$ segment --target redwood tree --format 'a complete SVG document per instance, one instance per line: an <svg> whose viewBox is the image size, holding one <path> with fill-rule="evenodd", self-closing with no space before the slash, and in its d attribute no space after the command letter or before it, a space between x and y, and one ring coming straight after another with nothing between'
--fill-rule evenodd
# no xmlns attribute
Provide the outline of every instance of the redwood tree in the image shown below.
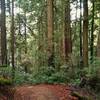
<svg viewBox="0 0 100 100"><path fill-rule="evenodd" d="M1 26L0 24L1 28L0 26L1 30L1 45L0 43L1 47L1 61L2 65L7 65L7 47L6 34L6 19L5 6L5 0L1 0L1 20L0 18L1 22Z"/></svg>
<svg viewBox="0 0 100 100"><path fill-rule="evenodd" d="M48 65L50 66L54 66L54 45L53 41L54 35L54 29L53 16L53 1L55 0L47 0L47 22L48 28L47 26L48 33L47 31L48 45Z"/></svg>
<svg viewBox="0 0 100 100"><path fill-rule="evenodd" d="M65 27L64 31L64 35L65 41L64 39L65 45L65 59L68 60L69 53L70 55L72 51L72 47L71 34L71 30L70 21L71 23L70 19L71 15L70 17L70 0L66 0L65 13L65 22L64 29Z"/></svg>
<svg viewBox="0 0 100 100"><path fill-rule="evenodd" d="M83 11L84 9L83 16L83 64L85 67L88 66L88 0L84 0L83 3Z"/></svg>

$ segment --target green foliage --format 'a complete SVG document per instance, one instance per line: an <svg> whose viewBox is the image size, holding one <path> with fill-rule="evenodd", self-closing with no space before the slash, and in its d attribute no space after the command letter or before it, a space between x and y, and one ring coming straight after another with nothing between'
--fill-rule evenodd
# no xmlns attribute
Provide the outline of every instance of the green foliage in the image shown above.
<svg viewBox="0 0 100 100"><path fill-rule="evenodd" d="M2 77L0 77L0 85L12 85L12 80L11 79L7 79Z"/></svg>
<svg viewBox="0 0 100 100"><path fill-rule="evenodd" d="M66 75L67 74L62 71L56 72L56 70L54 68L50 67L42 67L38 70L39 71L31 74L27 73L26 73L23 71L21 71L17 69L15 72L15 77L14 81L16 85L27 84L34 84L47 83L51 83L49 84L53 83L51 84L56 83L67 83L67 79L68 80L66 76Z"/></svg>
<svg viewBox="0 0 100 100"><path fill-rule="evenodd" d="M11 73L12 69L9 65L8 67L4 67L0 68L0 76L4 76L10 78L11 77Z"/></svg>
<svg viewBox="0 0 100 100"><path fill-rule="evenodd" d="M8 67L4 67L0 68L0 85L12 85L11 72L11 67L9 65Z"/></svg>
<svg viewBox="0 0 100 100"><path fill-rule="evenodd" d="M14 81L16 85L26 84L30 84L31 82L32 76L28 73L23 72L25 71L16 70L15 73L15 77Z"/></svg>
<svg viewBox="0 0 100 100"><path fill-rule="evenodd" d="M54 58L55 68L47 66L48 64L48 52L47 47L48 49L47 29L47 17L46 0L16 0L15 3L15 11L16 9L15 18L15 46L16 47L15 54L16 66L17 66L15 70L15 78L14 80L15 84L27 84L48 83L70 83L75 85L79 85L81 82L82 75L86 77L88 82L87 87L91 86L88 81L92 81L97 84L94 84L99 91L100 89L98 85L99 81L97 82L97 80L100 80L100 59L96 58L95 58L93 63L88 66L90 67L82 68L79 64L80 40L79 36L80 30L79 11L79 8L77 8L77 19L75 18L71 20L72 43L73 45L72 50L72 54L69 54L69 62L65 63L62 59L61 54L61 46L64 33L64 24L64 12L65 0L61 0L54 1L54 34L53 38L54 48ZM99 19L95 18L98 17L100 8L99 0L95 0L95 4L99 6L95 6L95 14L94 29L94 33L96 33L94 38L96 41L97 37L97 33L99 32ZM12 77L12 69L11 67L3 68L0 67L0 74L2 77L4 76L8 78L8 79ZM10 43L11 38L10 36L10 32L7 33L8 45L8 58L12 57L11 56ZM75 8L76 9L76 4L75 0L71 0L71 9L72 13L74 9L76 14ZM89 31L91 31L91 20L92 18L91 13L91 9L89 6ZM11 14L9 17L7 14L7 31L10 31L10 20ZM9 80L3 79L1 77L0 81L2 84L5 83L10 83ZM26 24L26 32L27 46L26 43L25 44L24 24ZM25 72L25 66L28 70L28 73ZM25 54L25 48L27 48L27 54ZM25 12L26 14L26 23L24 22L25 20ZM71 14L71 17L75 16L75 14ZM90 39L90 32L89 34L89 41ZM95 82L93 79L97 79ZM92 1L91 0L88 2L90 3ZM77 6L79 6L79 2L78 4ZM16 11L19 10L19 12ZM89 43L90 45L90 40Z"/></svg>
<svg viewBox="0 0 100 100"><path fill-rule="evenodd" d="M51 75L49 78L48 82L51 83L67 83L68 78L66 77L66 73L60 71L58 72L57 72Z"/></svg>
<svg viewBox="0 0 100 100"><path fill-rule="evenodd" d="M92 89L94 89L96 91L100 92L100 58L95 58L93 63L90 65L90 67L89 67L89 71L87 72L87 75L89 77L89 82L90 82L90 84L89 84ZM95 83L91 85L91 83ZM93 86L92 86L93 85Z"/></svg>
<svg viewBox="0 0 100 100"><path fill-rule="evenodd" d="M39 72L35 74L33 78L33 80L37 83L65 83L67 78L65 74L62 72L56 72L54 68L50 67L45 68L47 67L43 67L38 71Z"/></svg>

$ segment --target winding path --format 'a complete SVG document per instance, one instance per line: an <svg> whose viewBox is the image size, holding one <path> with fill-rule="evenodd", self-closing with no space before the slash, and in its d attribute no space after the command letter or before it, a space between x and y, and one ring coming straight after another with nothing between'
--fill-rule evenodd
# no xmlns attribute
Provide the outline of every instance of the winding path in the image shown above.
<svg viewBox="0 0 100 100"><path fill-rule="evenodd" d="M76 98L71 96L70 93L72 92L67 88L69 87L66 88L65 86L61 85L37 85L33 86L25 86L17 87L16 90L14 97L14 100L79 100Z"/></svg>
<svg viewBox="0 0 100 100"><path fill-rule="evenodd" d="M75 98L74 96L76 95L72 96L72 94L75 92L77 92L79 95L84 97L85 96L90 97L90 95L89 95L87 90L83 90L79 88L71 86L64 85L54 84L51 85L47 84L41 84L39 85L29 85L31 86L27 85L14 87L8 87L8 88L6 87L0 88L0 100L79 100L77 96ZM95 99L90 99L93 100L97 100Z"/></svg>

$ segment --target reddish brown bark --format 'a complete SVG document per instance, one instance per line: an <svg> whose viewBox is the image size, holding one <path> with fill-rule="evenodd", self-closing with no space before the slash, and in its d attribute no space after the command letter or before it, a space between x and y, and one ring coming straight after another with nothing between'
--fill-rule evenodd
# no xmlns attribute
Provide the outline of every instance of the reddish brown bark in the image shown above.
<svg viewBox="0 0 100 100"><path fill-rule="evenodd" d="M66 4L67 4L65 8L65 27L64 25L65 29L64 38L65 38L64 43L65 41L65 59L67 60L69 55L72 51L72 47L71 36L71 32L70 19L70 0L67 0Z"/></svg>
<svg viewBox="0 0 100 100"><path fill-rule="evenodd" d="M47 0L47 17L48 23L47 21L48 25L48 35L47 33L48 37L48 45L50 53L52 53L53 43L53 30L54 32L53 23L53 0Z"/></svg>
<svg viewBox="0 0 100 100"><path fill-rule="evenodd" d="M53 66L52 63L53 65L54 51L54 45L53 41L54 35L54 31L53 18L53 0L47 0L47 23L48 27L47 28L48 32L47 36L48 40L48 64L49 66Z"/></svg>
<svg viewBox="0 0 100 100"><path fill-rule="evenodd" d="M88 65L88 0L84 0L83 5L84 10L83 17L84 17L83 22L83 64L86 68Z"/></svg>

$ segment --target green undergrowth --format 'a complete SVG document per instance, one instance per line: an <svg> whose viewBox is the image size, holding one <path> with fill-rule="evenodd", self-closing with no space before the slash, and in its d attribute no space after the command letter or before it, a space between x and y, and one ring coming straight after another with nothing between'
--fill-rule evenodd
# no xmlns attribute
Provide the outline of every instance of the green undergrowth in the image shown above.
<svg viewBox="0 0 100 100"><path fill-rule="evenodd" d="M67 83L67 79L68 80L65 74L66 73L64 73L61 71L56 72L54 69L55 68L46 68L48 69L44 68L41 68L39 72L38 70L38 72L33 74L27 73L26 73L23 71L21 71L17 70L15 74L15 84L19 85L17 84L24 84L22 83L27 84L32 84L47 83L51 84L54 83Z"/></svg>
<svg viewBox="0 0 100 100"><path fill-rule="evenodd" d="M0 77L0 85L12 85L12 80L10 79L6 79L2 77Z"/></svg>
<svg viewBox="0 0 100 100"><path fill-rule="evenodd" d="M97 94L100 92L100 84L99 86L100 80L100 74L99 70L100 72L99 64L100 66L99 62L94 62L93 64L88 67L86 67L82 69L81 70L80 66L74 66L76 67L72 66L74 67L70 66L72 67L65 65L61 66L61 68L59 69L51 67L46 66L42 66L37 70L39 71L34 70L30 73L25 73L25 71L20 68L16 67L15 72L15 77L13 81L15 85L32 84L39 84L43 83L46 84L44 83L51 84L71 84L77 86L75 85L79 86L81 82L82 76L85 76L86 77L86 81L84 85L83 84L83 89L84 87L91 90ZM10 67L5 67L0 69L0 76L6 76L7 76L7 78L3 78L1 77L0 80L0 84L8 84L6 85L12 84L12 79L11 81L12 73L12 68ZM94 84L91 84L92 83Z"/></svg>

